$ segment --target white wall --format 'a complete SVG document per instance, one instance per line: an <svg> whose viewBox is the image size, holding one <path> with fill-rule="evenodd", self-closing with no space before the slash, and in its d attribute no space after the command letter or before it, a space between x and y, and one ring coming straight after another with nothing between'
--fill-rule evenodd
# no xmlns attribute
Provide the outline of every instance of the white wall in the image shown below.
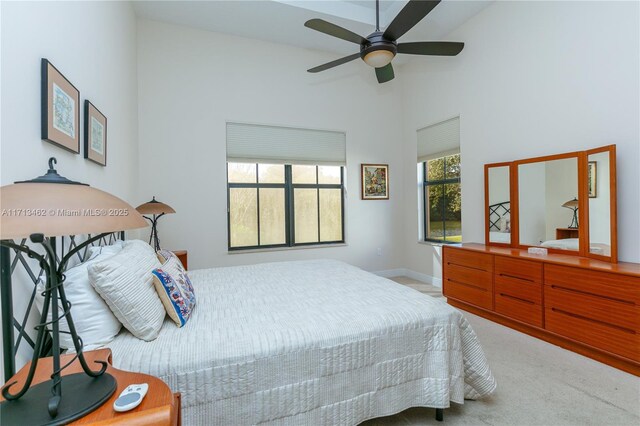
<svg viewBox="0 0 640 426"><path fill-rule="evenodd" d="M462 177L463 241L484 242L483 164L585 149L615 143L618 151L618 206L619 252L621 260L640 262L640 220L640 180L639 167L640 91L639 82L640 23L638 2L500 2L492 4L445 38L449 40L465 41L465 50L455 58L415 58L397 74L402 83L405 138L404 164L412 164L416 157L416 130L429 124L460 114ZM440 276L439 248L417 243L417 200L413 184L406 184L404 213L405 266L425 274ZM414 167L405 167L405 182L415 182Z"/></svg>
<svg viewBox="0 0 640 426"><path fill-rule="evenodd" d="M178 213L161 218L158 232L164 247L188 250L190 269L261 262L315 258L338 258L369 270L396 268L403 263L401 253L403 175L400 100L401 91L397 79L385 85L378 85L373 70L358 60L326 73L310 74L304 70L334 59L336 55L150 21L138 21L140 181L139 202L145 201L153 195L174 207ZM227 253L225 121L246 122L345 131L347 136L347 159L346 246L342 247L234 254ZM360 163L390 163L390 201L360 201ZM377 256L377 248L382 248L382 256Z"/></svg>
<svg viewBox="0 0 640 426"><path fill-rule="evenodd" d="M1 106L0 183L4 185L19 180L29 179L46 173L48 157L54 156L58 159L57 170L68 178L85 182L132 202L137 190L138 177L137 124L136 21L130 4L123 2L32 2L1 2L1 85L2 89ZM42 57L48 58L80 91L81 103L87 98L108 117L108 164L105 168L84 159L82 154L73 154L40 139L40 61ZM23 312L27 294L32 288L30 282L14 282L15 312ZM81 136L83 117L81 112Z"/></svg>

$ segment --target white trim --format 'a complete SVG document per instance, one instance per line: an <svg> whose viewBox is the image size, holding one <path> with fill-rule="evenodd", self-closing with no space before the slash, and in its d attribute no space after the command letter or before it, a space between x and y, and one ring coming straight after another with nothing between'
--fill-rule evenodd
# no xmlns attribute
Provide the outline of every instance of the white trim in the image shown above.
<svg viewBox="0 0 640 426"><path fill-rule="evenodd" d="M428 284L432 285L436 287L442 288L442 282L441 278L434 277L430 275L421 273L405 268L397 268L393 269L377 271L371 272L374 274L386 278L390 278L403 276Z"/></svg>
<svg viewBox="0 0 640 426"><path fill-rule="evenodd" d="M396 269L392 269L372 272L373 274L386 278L390 278L402 276L407 276L407 271L409 271L405 268L398 268Z"/></svg>

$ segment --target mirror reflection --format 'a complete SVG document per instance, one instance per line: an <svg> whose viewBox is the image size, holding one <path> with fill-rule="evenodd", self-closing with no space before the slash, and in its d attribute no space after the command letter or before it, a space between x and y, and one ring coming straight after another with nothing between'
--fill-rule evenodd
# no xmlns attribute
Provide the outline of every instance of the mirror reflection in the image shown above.
<svg viewBox="0 0 640 426"><path fill-rule="evenodd" d="M577 213L578 209L578 161L577 157L522 164L518 165L519 205L519 238L521 244L531 246L539 246L556 249L577 251L579 247L578 232L579 226Z"/></svg>
<svg viewBox="0 0 640 426"><path fill-rule="evenodd" d="M492 167L488 168L488 201L489 241L495 243L503 243L507 244L511 243L510 193L509 166L500 166L498 167Z"/></svg>
<svg viewBox="0 0 640 426"><path fill-rule="evenodd" d="M610 209L611 205L610 188L610 171L609 167L610 161L609 157L610 153L607 151L588 155L588 166L587 181L589 197L589 249L590 253L606 256L611 256L611 236Z"/></svg>

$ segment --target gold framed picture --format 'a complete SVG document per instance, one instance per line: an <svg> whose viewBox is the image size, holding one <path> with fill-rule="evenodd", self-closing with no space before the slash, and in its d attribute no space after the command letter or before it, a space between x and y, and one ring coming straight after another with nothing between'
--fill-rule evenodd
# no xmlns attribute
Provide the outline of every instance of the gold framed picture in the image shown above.
<svg viewBox="0 0 640 426"><path fill-rule="evenodd" d="M56 145L75 153L80 153L80 139L79 135L80 121L80 108L79 104L80 96L78 89L46 59L42 57L41 62L41 138Z"/></svg>
<svg viewBox="0 0 640 426"><path fill-rule="evenodd" d="M107 119L89 100L85 100L84 127L84 158L106 167L107 155Z"/></svg>
<svg viewBox="0 0 640 426"><path fill-rule="evenodd" d="M361 200L389 200L389 168L388 164L361 164Z"/></svg>

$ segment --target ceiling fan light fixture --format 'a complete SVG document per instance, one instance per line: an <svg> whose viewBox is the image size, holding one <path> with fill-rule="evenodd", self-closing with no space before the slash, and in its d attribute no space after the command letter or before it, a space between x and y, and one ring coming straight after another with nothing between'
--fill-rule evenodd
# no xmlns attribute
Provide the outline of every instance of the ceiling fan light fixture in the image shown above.
<svg viewBox="0 0 640 426"><path fill-rule="evenodd" d="M366 64L374 68L379 68L383 67L387 65L391 62L395 55L393 51L387 50L376 50L368 52L364 55L363 59Z"/></svg>

